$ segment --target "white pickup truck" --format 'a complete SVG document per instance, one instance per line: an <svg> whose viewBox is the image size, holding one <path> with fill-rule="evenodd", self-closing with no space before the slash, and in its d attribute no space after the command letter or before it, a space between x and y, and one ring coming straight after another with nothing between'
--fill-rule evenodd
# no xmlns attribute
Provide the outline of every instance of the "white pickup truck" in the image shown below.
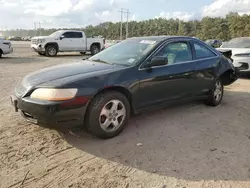
<svg viewBox="0 0 250 188"><path fill-rule="evenodd" d="M90 51L92 56L98 53L105 48L105 39L103 38L86 38L86 36L84 32L75 30L61 30L55 32L48 36L41 36L33 37L31 40L31 49L32 49L40 55L52 56L56 56L58 52L81 52L79 53L84 54L88 51Z"/></svg>
<svg viewBox="0 0 250 188"><path fill-rule="evenodd" d="M0 57L1 59L2 55L8 54L13 52L13 49L11 45L11 42L7 40L4 40L4 39L0 37Z"/></svg>

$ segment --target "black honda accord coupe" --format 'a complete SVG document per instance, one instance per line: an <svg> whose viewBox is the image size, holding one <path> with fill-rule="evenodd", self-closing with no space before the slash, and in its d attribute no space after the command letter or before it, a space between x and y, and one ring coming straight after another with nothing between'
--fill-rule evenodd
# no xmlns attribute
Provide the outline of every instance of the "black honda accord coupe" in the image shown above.
<svg viewBox="0 0 250 188"><path fill-rule="evenodd" d="M220 104L223 97L224 85L229 85L237 79L232 61L220 52L197 39L189 37L165 36L159 36L155 37L145 37L131 38L123 41L85 60L76 63L59 65L37 71L25 76L19 86L15 88L15 93L11 97L12 103L16 111L20 111L23 117L30 121L40 124L52 125L84 125L90 132L103 139L115 137L123 130L129 119L131 114L136 114L143 111L159 108L181 102L199 99L203 99L207 105L216 106Z"/></svg>

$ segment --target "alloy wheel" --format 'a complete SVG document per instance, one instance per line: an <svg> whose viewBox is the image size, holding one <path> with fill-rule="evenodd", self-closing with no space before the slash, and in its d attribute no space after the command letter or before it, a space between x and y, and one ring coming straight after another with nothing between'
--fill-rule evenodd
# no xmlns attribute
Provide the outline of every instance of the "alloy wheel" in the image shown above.
<svg viewBox="0 0 250 188"><path fill-rule="evenodd" d="M117 130L123 123L126 117L126 109L124 103L119 100L112 100L105 104L101 111L99 118L99 122L102 129L106 132L113 132Z"/></svg>
<svg viewBox="0 0 250 188"><path fill-rule="evenodd" d="M214 98L216 101L220 101L222 97L222 94L223 90L222 92L223 88L221 82L218 80L217 79L215 86L214 94Z"/></svg>
<svg viewBox="0 0 250 188"><path fill-rule="evenodd" d="M51 56L55 56L56 52L56 49L54 47L50 47L48 50L48 54Z"/></svg>

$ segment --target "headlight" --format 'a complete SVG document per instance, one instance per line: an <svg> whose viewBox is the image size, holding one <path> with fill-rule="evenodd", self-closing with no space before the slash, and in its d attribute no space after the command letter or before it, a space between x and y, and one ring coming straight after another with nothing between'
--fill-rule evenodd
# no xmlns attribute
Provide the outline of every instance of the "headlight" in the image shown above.
<svg viewBox="0 0 250 188"><path fill-rule="evenodd" d="M38 43L42 43L45 42L45 39L38 39L37 41Z"/></svg>
<svg viewBox="0 0 250 188"><path fill-rule="evenodd" d="M31 98L39 99L43 100L56 101L62 101L69 100L75 97L76 93L77 93L77 89L73 88L74 89L63 89L45 88L38 88L40 89L36 89L31 95Z"/></svg>

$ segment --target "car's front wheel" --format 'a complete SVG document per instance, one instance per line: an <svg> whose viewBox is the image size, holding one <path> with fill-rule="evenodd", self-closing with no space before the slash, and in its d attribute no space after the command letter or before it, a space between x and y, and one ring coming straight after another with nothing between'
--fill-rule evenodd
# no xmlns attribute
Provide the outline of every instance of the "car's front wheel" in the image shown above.
<svg viewBox="0 0 250 188"><path fill-rule="evenodd" d="M57 55L57 49L55 45L51 45L47 46L45 50L45 54L46 56L50 56L53 57Z"/></svg>
<svg viewBox="0 0 250 188"><path fill-rule="evenodd" d="M206 99L206 104L210 106L218 106L221 102L223 98L224 91L224 87L220 79L217 79L215 82L213 90L211 91L207 100Z"/></svg>
<svg viewBox="0 0 250 188"><path fill-rule="evenodd" d="M130 116L130 105L128 101L127 97L120 93L115 91L110 91L112 92L107 92L97 95L91 102L86 115L86 127L90 132L99 137L105 139L113 138L121 133L128 121Z"/></svg>

